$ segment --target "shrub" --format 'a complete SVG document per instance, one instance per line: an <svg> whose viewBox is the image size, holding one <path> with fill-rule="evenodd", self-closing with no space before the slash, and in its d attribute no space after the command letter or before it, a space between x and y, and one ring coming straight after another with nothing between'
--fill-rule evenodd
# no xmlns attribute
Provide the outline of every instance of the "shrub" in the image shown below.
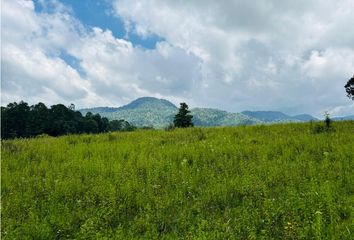
<svg viewBox="0 0 354 240"><path fill-rule="evenodd" d="M166 131L173 131L175 128L174 124L170 124L163 129Z"/></svg>

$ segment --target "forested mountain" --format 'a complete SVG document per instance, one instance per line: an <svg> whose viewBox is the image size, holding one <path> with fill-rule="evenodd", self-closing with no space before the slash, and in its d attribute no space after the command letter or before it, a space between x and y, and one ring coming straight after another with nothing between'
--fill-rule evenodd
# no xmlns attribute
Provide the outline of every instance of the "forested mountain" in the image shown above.
<svg viewBox="0 0 354 240"><path fill-rule="evenodd" d="M225 126L246 125L250 125L262 122L257 119L253 118L240 113L231 113L217 109L203 108L195 108L191 110L191 114L194 116L193 119L193 123L197 126Z"/></svg>
<svg viewBox="0 0 354 240"><path fill-rule="evenodd" d="M320 120L308 114L299 114L301 115L296 115L292 117L292 118L302 121L316 121Z"/></svg>
<svg viewBox="0 0 354 240"><path fill-rule="evenodd" d="M300 122L313 121L317 121L318 119L308 114L302 114L294 116L290 116L281 112L277 111L243 111L242 114L255 118L263 122L269 123L278 122Z"/></svg>
<svg viewBox="0 0 354 240"><path fill-rule="evenodd" d="M112 120L119 119L123 119L139 127L147 126L146 127L162 128L167 126L173 122L173 119L178 110L174 104L164 99L159 99L151 97L142 97L144 98L139 98L124 106L115 108L107 107L103 107L80 110L82 114L86 114L87 112L98 113L102 116ZM294 116L287 115L281 112L269 111L258 111L254 112L250 111L246 111L241 113L232 113L218 109L204 108L195 108L190 110L193 117L193 122L195 126L225 126L248 125L264 123L285 122L301 122L303 121L318 120L310 115L305 114Z"/></svg>
<svg viewBox="0 0 354 240"><path fill-rule="evenodd" d="M98 108L84 109L80 110L83 114L87 112L98 113L102 116L106 117L111 120L123 119L131 123L136 126L143 127L147 127L162 128L173 122L173 118L178 110L176 106L172 103L168 101L163 99L159 99L151 97L143 97L135 100L128 104L118 108ZM110 110L115 109L115 112Z"/></svg>

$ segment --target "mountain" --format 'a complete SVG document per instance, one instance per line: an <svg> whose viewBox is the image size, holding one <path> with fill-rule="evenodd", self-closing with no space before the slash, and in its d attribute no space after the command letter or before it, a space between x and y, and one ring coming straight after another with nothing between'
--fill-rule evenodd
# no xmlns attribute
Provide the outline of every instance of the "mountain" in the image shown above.
<svg viewBox="0 0 354 240"><path fill-rule="evenodd" d="M173 123L174 115L178 112L178 108L172 103L167 100L150 97L143 97L137 99L126 105L119 107L103 107L91 108L79 110L84 115L88 112L97 113L111 120L117 119L118 120L123 119L131 123L136 126L140 127L144 126L158 128L163 128ZM218 109L204 108L194 108L190 110L193 117L193 122L195 126L225 126L248 125L266 123L289 122L294 122L317 121L318 119L310 115L306 114L291 116L278 111L244 111L240 113L232 113ZM347 116L347 119L353 119L354 116Z"/></svg>
<svg viewBox="0 0 354 240"><path fill-rule="evenodd" d="M259 120L263 122L269 123L270 122L298 122L301 120L296 119L281 112L277 111L242 111L244 112L240 112L245 115Z"/></svg>
<svg viewBox="0 0 354 240"><path fill-rule="evenodd" d="M283 113L278 111L244 111L241 113L247 116L252 117L266 123L285 122L303 122L314 121L318 121L318 119L308 114L303 114L292 116Z"/></svg>
<svg viewBox="0 0 354 240"><path fill-rule="evenodd" d="M95 114L99 113L102 117L106 117L111 120L118 119L116 120L123 119L131 123L136 126L141 127L145 126L157 128L163 128L173 123L174 115L178 112L178 108L172 103L164 99L159 99L151 97L143 97L135 100L128 104L121 107L114 108L110 107L102 107L83 109L79 111L84 115L88 112ZM203 108L195 108L190 110L193 117L193 122L195 126L224 126L247 125L261 123L261 121L248 116L246 116L240 113L231 113L217 109Z"/></svg>
<svg viewBox="0 0 354 240"><path fill-rule="evenodd" d="M139 108L145 108L152 109L150 108L165 109L172 109L177 110L177 107L172 103L167 100L163 99L159 99L152 97L142 97L135 100L130 103L119 108L117 109L120 110L131 110Z"/></svg>
<svg viewBox="0 0 354 240"><path fill-rule="evenodd" d="M95 114L99 113L97 114L103 115L103 113L107 113L114 112L118 110L118 108L110 107L98 107L94 108L90 108L80 109L79 111L84 115L86 115L86 113L90 112L94 114Z"/></svg>
<svg viewBox="0 0 354 240"><path fill-rule="evenodd" d="M296 115L292 117L292 118L302 121L306 122L311 121L316 121L320 120L308 114L299 114L301 115Z"/></svg>
<svg viewBox="0 0 354 240"><path fill-rule="evenodd" d="M246 125L250 125L260 123L262 122L258 120L240 113L231 113L217 109L203 108L195 108L191 110L191 114L193 115L193 121L194 125L199 126L225 126Z"/></svg>
<svg viewBox="0 0 354 240"><path fill-rule="evenodd" d="M140 127L147 126L147 127L162 128L173 122L173 118L178 110L176 106L172 103L166 100L149 97L143 97L135 100L128 104L118 108L114 111L104 111L99 114L111 120L118 119L123 119L131 123L136 126Z"/></svg>
<svg viewBox="0 0 354 240"><path fill-rule="evenodd" d="M337 121L352 120L354 120L354 115L348 115L350 116L335 117L332 118L332 120Z"/></svg>

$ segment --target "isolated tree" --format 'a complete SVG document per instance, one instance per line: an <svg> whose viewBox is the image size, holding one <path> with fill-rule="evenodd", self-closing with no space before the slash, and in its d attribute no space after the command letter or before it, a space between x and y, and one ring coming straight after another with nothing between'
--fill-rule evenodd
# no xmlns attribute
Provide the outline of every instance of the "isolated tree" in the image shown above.
<svg viewBox="0 0 354 240"><path fill-rule="evenodd" d="M352 78L348 80L347 84L344 86L348 97L353 100L354 100L354 75Z"/></svg>
<svg viewBox="0 0 354 240"><path fill-rule="evenodd" d="M325 115L325 120L324 121L327 129L329 129L331 125L332 120L330 118L330 114L327 112L325 112L324 117Z"/></svg>
<svg viewBox="0 0 354 240"><path fill-rule="evenodd" d="M188 127L192 127L193 125L192 120L193 116L189 114L190 112L188 109L188 105L185 103L181 103L180 105L179 112L175 115L174 119L174 123L175 127L179 127L183 128Z"/></svg>
<svg viewBox="0 0 354 240"><path fill-rule="evenodd" d="M75 111L75 106L72 102L68 107L68 109L73 110L71 111Z"/></svg>

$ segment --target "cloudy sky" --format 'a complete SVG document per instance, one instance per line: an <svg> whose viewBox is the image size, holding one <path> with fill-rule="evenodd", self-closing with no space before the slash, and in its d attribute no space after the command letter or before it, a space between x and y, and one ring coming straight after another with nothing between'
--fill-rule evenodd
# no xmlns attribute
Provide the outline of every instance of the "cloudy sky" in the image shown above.
<svg viewBox="0 0 354 240"><path fill-rule="evenodd" d="M220 1L208 0L181 1L169 0L87 0L83 1L71 0L2 0L1 77L1 104L23 100L32 104L40 101L49 105L57 103L74 103L77 107L110 106L120 106L142 96L165 98L177 104L183 100L191 106L218 108L234 112L245 110L279 110L289 114L308 113L320 117L326 110L335 115L345 115L354 114L354 103L345 96L344 84L354 73L354 0L255 0L251 1L231 0Z"/></svg>

